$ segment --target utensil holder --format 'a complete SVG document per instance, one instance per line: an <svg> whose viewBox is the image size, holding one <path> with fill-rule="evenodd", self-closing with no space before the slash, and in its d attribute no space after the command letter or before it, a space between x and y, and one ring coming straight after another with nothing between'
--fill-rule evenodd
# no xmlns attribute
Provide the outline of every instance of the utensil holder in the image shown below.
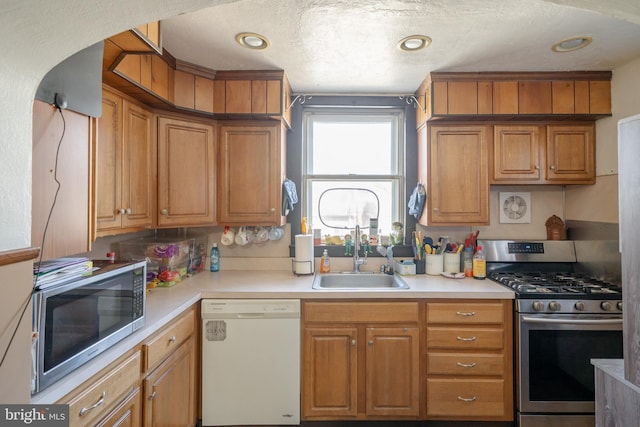
<svg viewBox="0 0 640 427"><path fill-rule="evenodd" d="M444 258L443 254L427 254L425 258L426 270L426 274L431 275L440 275L443 271L443 258Z"/></svg>

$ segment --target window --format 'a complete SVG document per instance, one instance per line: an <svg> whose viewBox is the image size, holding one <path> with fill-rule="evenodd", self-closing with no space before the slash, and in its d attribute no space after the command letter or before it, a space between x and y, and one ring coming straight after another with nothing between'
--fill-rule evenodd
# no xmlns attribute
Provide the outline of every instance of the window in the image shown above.
<svg viewBox="0 0 640 427"><path fill-rule="evenodd" d="M314 228L321 228L323 236L327 234L343 236L347 232L321 224L318 212L318 203L323 192L332 188L363 188L374 192L379 200L378 227L382 234L388 234L394 221L403 221L405 161L404 151L404 110L395 108L369 108L319 107L306 109L303 114L304 134L303 161L302 175L304 188L303 211ZM361 202L344 200L327 205L324 198L322 216L325 221L329 218L342 228L369 227L369 219L374 215L369 202Z"/></svg>

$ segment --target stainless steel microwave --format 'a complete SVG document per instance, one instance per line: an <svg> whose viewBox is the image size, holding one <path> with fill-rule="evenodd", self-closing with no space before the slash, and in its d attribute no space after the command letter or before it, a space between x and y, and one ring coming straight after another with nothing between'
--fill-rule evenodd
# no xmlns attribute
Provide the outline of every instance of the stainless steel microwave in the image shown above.
<svg viewBox="0 0 640 427"><path fill-rule="evenodd" d="M89 275L60 282L34 291L32 298L33 308L32 373L31 392L34 394L41 391L143 326L145 321L146 283L146 261L117 263L94 263L98 268Z"/></svg>

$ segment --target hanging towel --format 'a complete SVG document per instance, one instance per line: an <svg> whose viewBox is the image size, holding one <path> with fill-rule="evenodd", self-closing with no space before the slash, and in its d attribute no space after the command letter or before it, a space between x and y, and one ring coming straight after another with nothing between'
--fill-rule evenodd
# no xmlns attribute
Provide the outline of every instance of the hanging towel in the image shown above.
<svg viewBox="0 0 640 427"><path fill-rule="evenodd" d="M286 178L283 183L282 194L282 216L288 216L289 212L293 210L294 206L298 201L298 198L295 184L291 179Z"/></svg>
<svg viewBox="0 0 640 427"><path fill-rule="evenodd" d="M426 198L426 191L424 186L419 182L413 191L408 204L409 214L413 216L418 220L422 215L423 210Z"/></svg>

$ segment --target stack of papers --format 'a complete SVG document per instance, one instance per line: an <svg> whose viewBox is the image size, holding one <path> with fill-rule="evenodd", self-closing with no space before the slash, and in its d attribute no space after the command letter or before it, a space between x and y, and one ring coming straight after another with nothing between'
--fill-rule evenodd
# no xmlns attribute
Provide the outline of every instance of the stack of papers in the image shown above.
<svg viewBox="0 0 640 427"><path fill-rule="evenodd" d="M59 282L59 281L91 274L95 269L92 262L89 258L81 257L76 258L70 257L64 257L43 261L40 263L34 263L33 271L34 277L34 287L39 288Z"/></svg>

